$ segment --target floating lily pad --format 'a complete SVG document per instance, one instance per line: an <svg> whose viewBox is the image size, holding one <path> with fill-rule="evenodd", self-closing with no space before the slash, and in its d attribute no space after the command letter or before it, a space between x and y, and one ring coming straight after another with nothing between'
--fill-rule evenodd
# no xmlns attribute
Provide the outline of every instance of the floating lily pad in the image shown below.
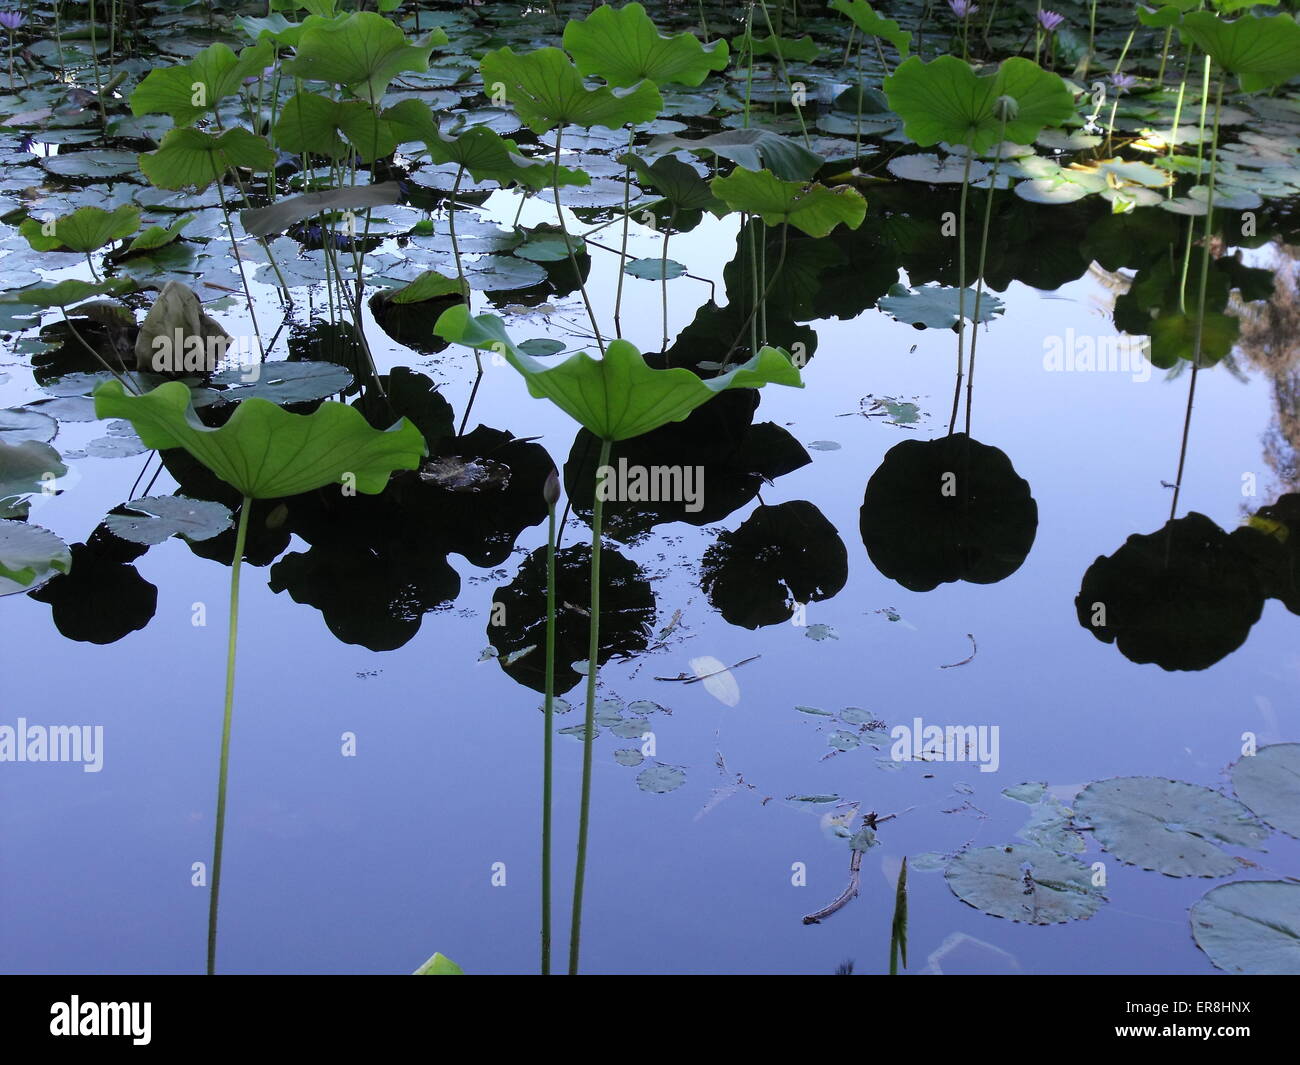
<svg viewBox="0 0 1300 1065"><path fill-rule="evenodd" d="M640 765L644 760L644 756L640 750L636 748L625 748L614 751L614 757L615 761L624 766L633 767Z"/></svg>
<svg viewBox="0 0 1300 1065"><path fill-rule="evenodd" d="M70 549L58 536L46 529L20 521L0 519L0 596L33 591L58 573L69 573L72 559Z"/></svg>
<svg viewBox="0 0 1300 1065"><path fill-rule="evenodd" d="M1189 915L1193 938L1215 966L1231 973L1254 975L1300 975L1300 884L1283 881L1242 881L1216 886L1192 906Z"/></svg>
<svg viewBox="0 0 1300 1065"><path fill-rule="evenodd" d="M686 273L686 267L682 264L671 259L665 260L658 258L641 258L628 261L624 268L624 272L633 277L650 280L660 280L671 279L681 276Z"/></svg>
<svg viewBox="0 0 1300 1065"><path fill-rule="evenodd" d="M897 177L934 184L947 183L961 184L966 173L966 162L964 158L950 156L941 160L937 155L925 153L897 157L889 161L886 168ZM991 169L987 164L972 160L970 164L969 179L973 183L990 175Z"/></svg>
<svg viewBox="0 0 1300 1065"><path fill-rule="evenodd" d="M670 792L681 786L686 781L686 772L680 768L661 764L657 764L642 771L637 778L637 783L641 790L657 794L662 794Z"/></svg>
<svg viewBox="0 0 1300 1065"><path fill-rule="evenodd" d="M1091 917L1107 899L1093 884L1091 870L1080 861L1039 846L1016 844L972 849L960 854L949 863L945 875L949 887L960 900L988 914L1018 922L1040 925L1056 924Z"/></svg>
<svg viewBox="0 0 1300 1065"><path fill-rule="evenodd" d="M1229 875L1240 870L1240 864L1221 849L1221 845L1257 847L1269 834L1244 805L1212 789L1190 783L1154 777L1125 777L1097 781L1083 790L1075 802L1075 821L1082 827L1091 827L1098 844L1123 862L1176 877L1193 876L1212 877Z"/></svg>
<svg viewBox="0 0 1300 1065"><path fill-rule="evenodd" d="M1252 756L1244 757L1232 767L1231 776L1234 791L1250 810L1265 823L1293 837L1300 838L1300 742L1263 746Z"/></svg>
<svg viewBox="0 0 1300 1065"><path fill-rule="evenodd" d="M975 316L976 292L968 287L965 291L964 308L961 308L958 287L930 284L913 289L896 283L890 289L889 294L878 301L879 308L897 320L922 328L951 328L959 322L959 310L964 309L964 317L969 322L987 322L1002 314L1004 303L987 292L980 293L979 314Z"/></svg>
<svg viewBox="0 0 1300 1065"><path fill-rule="evenodd" d="M109 514L103 523L117 536L133 542L150 546L162 543L174 535L190 541L209 540L232 526L231 511L221 503L173 495L132 499L124 507L140 515Z"/></svg>

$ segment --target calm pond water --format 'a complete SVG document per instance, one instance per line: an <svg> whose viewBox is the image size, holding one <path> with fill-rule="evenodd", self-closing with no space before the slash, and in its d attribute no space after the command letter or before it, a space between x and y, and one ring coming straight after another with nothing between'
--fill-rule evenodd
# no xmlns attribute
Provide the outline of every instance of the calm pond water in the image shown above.
<svg viewBox="0 0 1300 1065"><path fill-rule="evenodd" d="M598 735L582 965L587 973L830 973L851 958L858 973L886 972L898 865L909 858L909 973L1216 973L1189 933L1188 908L1222 879L1164 876L1121 863L1084 833L1083 863L1105 862L1105 902L1091 918L1043 927L997 919L955 897L941 869L950 855L1016 842L1034 810L1002 791L1040 781L1067 805L1089 781L1128 776L1171 778L1233 793L1227 772L1251 732L1260 746L1300 740L1300 619L1271 597L1241 645L1202 669L1134 662L1082 625L1074 603L1090 565L1168 521L1190 378L1150 367L1056 370L1053 347L1115 338L1114 299L1150 261L1135 223L1132 261L1091 267L1081 245L1112 223L1108 205L1038 206L1003 193L991 281L1004 313L980 329L970 434L1008 458L1037 505L1027 556L988 584L959 580L911 591L863 544L863 491L896 445L946 435L955 373L952 329L916 329L873 306L889 281L955 283L955 248L926 255L881 253L879 234L840 244L847 261L789 276L844 287L768 324L772 336L810 326L816 338L803 389L764 388L751 421L773 425L728 455L713 442L750 425L739 406L655 447L704 465L705 511L651 519L611 506L606 558L623 654L601 665L600 697L633 706L607 716ZM416 516L299 501L244 571L221 917L221 971L247 973L408 973L437 950L473 973L536 972L541 703L526 648L538 601L505 592L546 537L544 508L514 498L479 524L492 492L470 498L444 491ZM3 599L4 723L102 725L102 768L7 762L0 773L0 969L25 973L190 973L202 971L208 891L192 884L193 863L209 861L222 700L231 535L193 546L174 536L135 558L121 544L84 556L98 583ZM1293 336L1290 362L1239 348L1233 365L1200 372L1179 505L1229 531L1296 484ZM70 469L57 495L32 497L31 521L78 545L125 499L172 492L180 482L146 453L98 458L105 423L64 417L55 443ZM543 447L587 512L575 468L584 444L562 412L530 397L514 369L486 361L469 420ZM728 265L746 245L734 214L671 236L668 255L694 274L668 282L667 335L672 344L716 290L720 306L747 287ZM472 297L474 312L503 313L514 338L553 338L573 350L586 323L581 298L562 289ZM393 341L365 306L366 334L380 372L405 365L436 381L459 423L475 383L475 361L463 347L423 354ZM995 759L897 762L889 729L921 723L996 729ZM556 742L556 928L564 938L582 748L568 733ZM957 185L864 183L869 211L937 228ZM663 324L659 282L625 278L622 331L644 351L659 351ZM49 394L17 332L0 355L0 408L17 408ZM1243 857L1237 879L1300 877L1300 845L1278 832ZM995 518L958 529L950 511L902 530L892 549L998 534ZM862 855L860 896L819 924L804 924L850 882L850 837L874 811L878 843ZM592 245L588 291L605 327L616 295L617 254ZM273 356L313 357L305 330L327 316L318 289L310 314L300 288L296 313ZM1242 249L1244 265L1295 275L1284 243ZM476 213L509 227L519 201L495 191ZM560 659L569 711L556 727L580 724L582 687ZM240 299L212 311L236 337L250 330ZM265 333L281 318L273 288L254 285ZM662 238L636 224L630 254L657 259ZM730 535L758 518L785 553ZM522 205L521 226L555 222L543 197ZM106 206L141 190L117 181L92 186ZM491 622L494 601L520 604L501 636ZM540 456L518 445L501 461L546 470ZM735 687L686 681L727 665ZM585 618L570 608L568 628L585 658ZM564 546L589 538L586 521L570 516ZM1283 208L1270 217L1294 241L1294 217ZM595 223L583 207L569 225L583 233ZM89 276L71 261L50 277ZM594 237L616 249L617 225ZM580 579L564 599L584 602Z"/></svg>

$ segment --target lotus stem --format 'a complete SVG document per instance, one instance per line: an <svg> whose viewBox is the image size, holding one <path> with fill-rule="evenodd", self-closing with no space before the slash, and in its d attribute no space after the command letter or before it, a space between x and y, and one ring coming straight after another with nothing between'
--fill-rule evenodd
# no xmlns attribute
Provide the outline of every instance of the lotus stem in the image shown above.
<svg viewBox="0 0 1300 1065"><path fill-rule="evenodd" d="M971 417L977 341L979 333L980 307L986 262L986 256L991 217L991 210L996 188L996 183L1006 122L1004 116L1000 126L998 144L989 181L982 230L971 338L966 397L965 430L967 437L971 432Z"/></svg>
<svg viewBox="0 0 1300 1065"><path fill-rule="evenodd" d="M631 157L635 139L635 130L630 127L629 132L627 150L625 154L625 169L623 181L624 193L621 245L619 266L616 287L614 318L616 337L621 338L621 304L624 284L627 247L629 235L630 213L630 187ZM558 189L558 163L557 161L556 177Z"/></svg>
<svg viewBox="0 0 1300 1065"><path fill-rule="evenodd" d="M1203 341L1205 310L1213 221L1214 199L1217 171L1217 143L1219 132L1224 79L1220 78L1216 91L1211 161L1201 259L1196 324L1194 332L1192 352L1192 369L1177 472L1170 515L1171 522L1176 516L1188 445L1195 391Z"/></svg>
<svg viewBox="0 0 1300 1065"><path fill-rule="evenodd" d="M241 504L232 563L230 586L230 607L225 696L223 719L209 907L206 975L215 975L216 965L218 911L224 837L232 714L235 679L240 573L245 548L248 523L253 500L245 495Z"/></svg>
<svg viewBox="0 0 1300 1065"><path fill-rule="evenodd" d="M966 209L969 184L969 176L973 150L967 145L959 207L958 228L958 238L959 242L958 265L959 310L957 326L957 367L956 382L948 435L954 432L960 403L961 387L963 376L963 357L965 314L965 245Z"/></svg>
<svg viewBox="0 0 1300 1065"><path fill-rule="evenodd" d="M553 757L554 710L554 670L556 635L556 501L548 495L547 592L547 617L544 697L544 741L541 897L542 914L541 925L541 975L551 975L551 912Z"/></svg>
<svg viewBox="0 0 1300 1065"><path fill-rule="evenodd" d="M559 175L563 126L557 126L555 131L556 135L555 152L555 171L552 186L555 209L570 261L592 328L595 339L602 356L604 355L604 343L596 318L567 228L559 194Z"/></svg>
<svg viewBox="0 0 1300 1065"><path fill-rule="evenodd" d="M569 975L577 975L579 970L580 938L588 840L594 734L594 710L598 673L600 602L601 531L603 518L603 503L600 470L608 465L613 441L603 437L597 464L596 487L593 505L591 557L590 564L590 611L586 695L583 740L584 747L577 854L574 883L570 945Z"/></svg>

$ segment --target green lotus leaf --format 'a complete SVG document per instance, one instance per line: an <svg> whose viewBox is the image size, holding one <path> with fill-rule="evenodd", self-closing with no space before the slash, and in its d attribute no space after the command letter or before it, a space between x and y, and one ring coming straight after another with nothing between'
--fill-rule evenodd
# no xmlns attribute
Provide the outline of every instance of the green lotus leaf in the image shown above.
<svg viewBox="0 0 1300 1065"><path fill-rule="evenodd" d="M250 38L255 41L269 39L289 47L296 47L303 28L302 24L291 21L276 11L265 17L240 16L234 19L234 24Z"/></svg>
<svg viewBox="0 0 1300 1065"><path fill-rule="evenodd" d="M724 70L728 60L728 45L722 39L705 46L690 32L662 36L640 3L631 3L617 10L611 5L601 5L584 20L569 20L563 34L563 47L572 55L579 71L585 75L597 75L612 86L628 87L647 79L660 87L674 83L693 87L701 84L710 72Z"/></svg>
<svg viewBox="0 0 1300 1065"><path fill-rule="evenodd" d="M1184 12L1172 4L1167 4L1153 10L1139 5L1136 12L1139 22L1144 26L1155 28L1164 28L1175 25L1181 21Z"/></svg>
<svg viewBox="0 0 1300 1065"><path fill-rule="evenodd" d="M1218 65L1238 77L1242 91L1249 93L1270 89L1283 83L1300 73L1300 26L1288 15L1265 16L1247 15L1234 21L1225 21L1208 12L1200 11L1185 15L1180 30L1181 38L1196 45Z"/></svg>
<svg viewBox="0 0 1300 1065"><path fill-rule="evenodd" d="M866 0L831 0L829 5L831 9L838 11L850 18L860 31L870 36L884 39L894 46L902 59L906 59L910 53L912 35L909 31L903 30L898 22L877 14Z"/></svg>
<svg viewBox="0 0 1300 1065"><path fill-rule="evenodd" d="M662 108L662 98L653 83L644 81L627 90L604 87L592 90L585 87L580 73L566 54L558 48L547 47L519 56L507 47L486 54L479 67L487 93L495 97L500 91L526 125L536 133L544 133L556 127L572 124L585 128L602 126L613 129L654 120Z"/></svg>
<svg viewBox="0 0 1300 1065"><path fill-rule="evenodd" d="M124 205L110 212L97 207L83 207L54 221L54 234L46 235L45 230L48 224L34 218L25 219L18 228L34 250L43 251L62 249L88 254L98 250L133 233L139 225L140 208L129 205Z"/></svg>
<svg viewBox="0 0 1300 1065"><path fill-rule="evenodd" d="M904 61L883 83L891 107L903 120L905 134L920 146L927 147L943 142L966 145L976 152L985 152L1001 140L1031 144L1043 128L1058 126L1074 115L1073 97L1060 76L1043 70L1033 61L1015 56L1004 61L994 74L978 76L968 63L954 56L942 56L928 63L915 56ZM1003 125L997 113L997 100L1006 95L1017 103L1016 114Z"/></svg>
<svg viewBox="0 0 1300 1065"><path fill-rule="evenodd" d="M755 388L771 383L800 387L803 383L788 354L767 346L745 363L720 376L705 381L686 368L651 369L633 345L623 339L610 342L601 361L581 352L551 367L520 350L508 336L500 319L489 314L472 317L463 303L444 312L433 329L445 339L476 349L489 349L502 356L524 376L532 397L548 398L595 435L614 441L638 436L673 421L680 421L719 392L732 388Z"/></svg>
<svg viewBox="0 0 1300 1065"><path fill-rule="evenodd" d="M400 140L423 141L433 163L454 163L463 167L476 182L493 181L503 186L520 185L536 189L553 187L557 182L561 186L590 184L590 176L583 171L555 166L551 159L524 157L514 140L501 137L497 132L484 125L462 128L454 126L445 134L425 102L408 98L385 111L383 116Z"/></svg>
<svg viewBox="0 0 1300 1065"><path fill-rule="evenodd" d="M43 283L0 294L0 305L47 308L54 307L68 307L92 297L107 294L118 294L135 289L135 283L129 279L119 278L97 283L71 278L55 283Z"/></svg>
<svg viewBox="0 0 1300 1065"><path fill-rule="evenodd" d="M738 53L749 47L754 56L770 56L802 62L812 62L820 53L821 49L811 37L806 35L797 39L781 37L774 34L763 38L756 38L742 34L733 39L733 49Z"/></svg>
<svg viewBox="0 0 1300 1065"><path fill-rule="evenodd" d="M217 43L199 52L190 63L156 68L150 71L131 94L130 107L134 115L161 113L169 115L179 127L213 111L222 99L238 93L245 78L257 76L274 62L274 46L270 40L263 40L243 49L238 56L226 45Z"/></svg>
<svg viewBox="0 0 1300 1065"><path fill-rule="evenodd" d="M310 415L293 414L266 400L253 397L242 401L225 425L215 429L204 426L193 412L190 389L180 382L168 382L140 396L127 395L119 381L111 379L98 387L94 393L96 414L101 418L122 418L130 421L146 447L159 450L180 447L245 496L260 499L297 495L333 483L352 484L359 493L376 494L383 490L393 470L417 468L427 449L422 433L405 417L387 431L373 429L358 410L337 402L324 402Z"/></svg>
<svg viewBox="0 0 1300 1065"><path fill-rule="evenodd" d="M619 161L631 166L642 184L653 189L679 211L706 210L720 218L728 212L728 206L713 194L708 182L696 172L694 168L671 156L664 156L651 164L632 152L619 157Z"/></svg>
<svg viewBox="0 0 1300 1065"><path fill-rule="evenodd" d="M446 34L440 29L412 44L396 24L376 12L359 11L342 18L325 18L314 15L305 19L294 57L281 65L286 74L304 80L321 81L344 86L357 96L374 104L382 98L392 80L400 73L426 71L433 46L447 44Z"/></svg>
<svg viewBox="0 0 1300 1065"><path fill-rule="evenodd" d="M0 596L31 591L59 573L67 574L71 569L72 561L70 550L59 537L45 528L14 520L0 519Z"/></svg>
<svg viewBox="0 0 1300 1065"><path fill-rule="evenodd" d="M454 962L440 953L436 953L431 957L412 975L464 975L463 970Z"/></svg>
<svg viewBox="0 0 1300 1065"><path fill-rule="evenodd" d="M154 186L166 189L205 189L216 181L222 180L228 171L235 168L245 168L257 171L269 171L275 164L276 156L264 139L241 127L235 127L217 136L189 128L176 129L169 132L155 151L142 154L139 159L141 169Z"/></svg>
<svg viewBox="0 0 1300 1065"><path fill-rule="evenodd" d="M782 180L810 180L826 162L821 156L770 130L748 128L735 130L727 130L700 138L682 138L675 135L661 135L652 139L646 150L649 154L662 155L683 150L720 156L750 170L768 169Z"/></svg>
<svg viewBox="0 0 1300 1065"><path fill-rule="evenodd" d="M150 226L133 239L126 251L133 253L152 251L172 243L179 239L185 227L194 220L194 215L184 215L166 227L158 225Z"/></svg>
<svg viewBox="0 0 1300 1065"><path fill-rule="evenodd" d="M469 286L464 280L446 277L434 270L423 272L410 283L392 291L388 295L391 302L398 304L409 304L444 298L450 295L468 296Z"/></svg>
<svg viewBox="0 0 1300 1065"><path fill-rule="evenodd" d="M393 153L399 140L390 126L367 101L359 100L334 100L316 93L299 92L284 104L274 129L277 146L296 155L306 152L336 160L347 158L354 149L363 162L369 163Z"/></svg>
<svg viewBox="0 0 1300 1065"><path fill-rule="evenodd" d="M851 229L857 229L865 217L866 201L855 189L846 185L829 188L820 184L780 180L768 170L753 171L737 167L730 176L715 178L711 183L712 191L732 209L760 216L769 225L788 223L815 238L825 237L841 222Z"/></svg>

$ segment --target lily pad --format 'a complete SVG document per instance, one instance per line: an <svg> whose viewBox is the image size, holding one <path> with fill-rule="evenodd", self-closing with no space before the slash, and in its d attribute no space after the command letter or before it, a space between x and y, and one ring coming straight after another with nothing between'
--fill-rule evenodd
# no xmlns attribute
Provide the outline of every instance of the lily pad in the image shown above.
<svg viewBox="0 0 1300 1065"><path fill-rule="evenodd" d="M1193 939L1215 966L1231 973L1253 975L1300 975L1300 884L1286 881L1240 881L1215 887L1192 906L1189 915Z"/></svg>
<svg viewBox="0 0 1300 1065"><path fill-rule="evenodd" d="M190 541L200 541L210 539L232 526L231 511L221 503L175 495L139 498L130 501L123 506L139 515L108 514L103 523L118 537L149 546L160 544L175 535Z"/></svg>
<svg viewBox="0 0 1300 1065"><path fill-rule="evenodd" d="M681 786L686 781L686 772L681 768L662 764L658 764L642 771L637 777L637 784L641 790L656 794L662 794L670 792Z"/></svg>
<svg viewBox="0 0 1300 1065"><path fill-rule="evenodd" d="M1247 807L1215 790L1190 783L1154 777L1124 777L1093 782L1081 792L1074 805L1076 825L1092 828L1097 843L1121 861L1174 877L1196 876L1207 877L1227 876L1240 870L1240 864L1221 849L1221 845L1257 847L1269 834Z"/></svg>
<svg viewBox="0 0 1300 1065"><path fill-rule="evenodd" d="M671 279L681 276L687 272L684 265L674 260L665 260L658 258L639 258L628 261L624 268L624 272L633 277L650 280L660 280Z"/></svg>
<svg viewBox="0 0 1300 1065"><path fill-rule="evenodd" d="M900 322L926 328L950 328L958 324L961 307L960 291L957 287L930 284L915 288L908 288L901 284L895 284L889 289L889 294L878 301L878 307ZM1002 313L1004 305L1001 300L985 291L979 295L979 315L975 315L976 293L974 289L966 288L964 302L964 316L967 322L989 322Z"/></svg>
<svg viewBox="0 0 1300 1065"><path fill-rule="evenodd" d="M972 849L961 853L949 863L945 875L949 887L958 898L975 908L993 916L1035 925L1057 924L1091 917L1107 899L1093 884L1091 870L1079 860L1038 846L1016 844Z"/></svg>
<svg viewBox="0 0 1300 1065"><path fill-rule="evenodd" d="M0 519L0 596L32 591L57 574L70 572L72 559L70 549L58 536L46 529L20 521Z"/></svg>
<svg viewBox="0 0 1300 1065"><path fill-rule="evenodd" d="M1263 746L1253 756L1243 757L1230 769L1234 792L1261 821L1293 837L1300 838L1300 742Z"/></svg>

